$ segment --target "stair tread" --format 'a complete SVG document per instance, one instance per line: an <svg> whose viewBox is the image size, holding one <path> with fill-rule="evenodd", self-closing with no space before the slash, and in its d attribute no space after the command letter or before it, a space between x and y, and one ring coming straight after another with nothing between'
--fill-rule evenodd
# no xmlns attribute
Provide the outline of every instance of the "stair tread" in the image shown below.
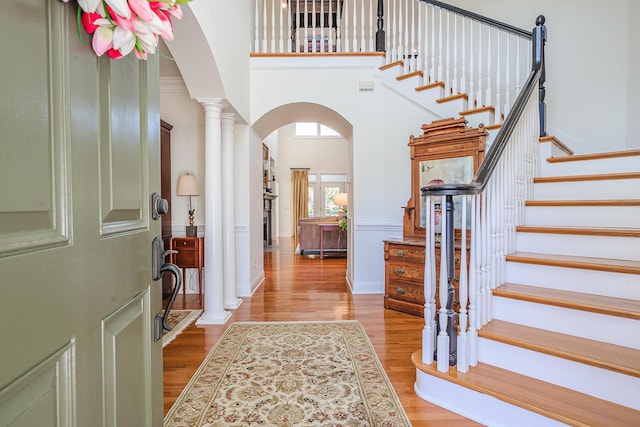
<svg viewBox="0 0 640 427"><path fill-rule="evenodd" d="M630 348L579 337L498 320L493 320L477 332L479 336L512 345L555 356L636 377L640 377L640 350Z"/></svg>
<svg viewBox="0 0 640 427"><path fill-rule="evenodd" d="M509 298L568 308L573 309L640 320L640 301L590 294L538 287L534 286L510 283L505 283L494 290L493 295Z"/></svg>
<svg viewBox="0 0 640 427"><path fill-rule="evenodd" d="M638 425L640 418L640 411L622 406L562 387L493 366L481 363L471 368L465 373L458 372L455 367L450 369L445 373L439 372L435 362L431 364L424 364L421 360L421 349L412 354L412 359L414 366L423 372L488 395L509 403L573 426L606 426L610 427Z"/></svg>
<svg viewBox="0 0 640 427"><path fill-rule="evenodd" d="M594 160L610 158L623 157L640 156L640 150L625 150L621 151L617 151L597 153L574 155L562 157L556 157L548 158L546 162L553 163L568 162L588 160Z"/></svg>
<svg viewBox="0 0 640 427"><path fill-rule="evenodd" d="M597 227L579 227L565 226L561 227L549 226L540 226L523 225L515 227L517 232L530 233L556 234L577 235L603 236L614 237L640 237L640 228L635 228L613 227L609 228Z"/></svg>
<svg viewBox="0 0 640 427"><path fill-rule="evenodd" d="M623 173L613 173L595 174L577 175L555 176L534 177L533 182L535 183L552 183L563 182L586 181L607 180L636 179L640 178L640 172L625 172Z"/></svg>
<svg viewBox="0 0 640 427"><path fill-rule="evenodd" d="M586 257L555 254L548 254L524 252L515 252L506 256L506 262L516 262L541 265L574 268L632 274L640 274L640 261L603 258Z"/></svg>

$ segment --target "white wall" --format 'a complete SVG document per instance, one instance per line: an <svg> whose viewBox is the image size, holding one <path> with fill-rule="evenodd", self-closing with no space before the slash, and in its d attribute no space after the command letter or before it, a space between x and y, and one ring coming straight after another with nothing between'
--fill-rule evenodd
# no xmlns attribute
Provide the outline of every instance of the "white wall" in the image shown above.
<svg viewBox="0 0 640 427"><path fill-rule="evenodd" d="M278 130L278 140L279 154L276 160L276 178L279 183L279 193L278 202L280 211L279 236L286 237L291 237L293 233L291 226L291 191L290 168L310 168L309 173L327 173L346 174L348 170L348 142L342 138L295 138L295 125L288 125ZM271 155L271 148L273 144L268 142Z"/></svg>
<svg viewBox="0 0 640 427"><path fill-rule="evenodd" d="M640 85L637 80L640 53L637 44L639 32L635 27L640 17L640 10L637 0L612 0L605 3L597 0L539 0L535 2L524 0L496 0L480 2L472 0L448 0L450 4L526 29L533 29L536 17L541 14L545 16L548 33L546 56L547 66L547 91L548 125L549 133L558 137L577 153L606 151L636 147L640 147L640 141L638 137L637 115L640 111Z"/></svg>
<svg viewBox="0 0 640 427"><path fill-rule="evenodd" d="M171 179L172 197L170 201L173 234L179 236L185 236L185 227L188 223L188 197L176 196L178 177L188 172L194 175L199 180L201 196L192 197L192 205L195 209L194 224L201 227L204 225L204 172L204 110L199 103L191 99L181 78L161 78L160 101L161 119L172 125L171 140Z"/></svg>
<svg viewBox="0 0 640 427"><path fill-rule="evenodd" d="M353 129L351 139L347 141L349 163L347 167L351 180L349 195L350 240L348 278L354 293L384 293L383 239L401 234L403 213L400 207L405 205L410 195L410 162L407 145L409 136L419 131L422 124L431 122L435 118L412 103L383 88L378 77L378 68L382 61L369 58L343 58L332 63L330 68L324 68L329 61L322 57L319 61L291 61L285 58L252 58L252 79L251 124L280 106L299 103L313 103L327 107L349 122ZM358 91L359 81L374 81L374 91ZM281 76L287 75L285 87ZM280 157L285 153L281 144Z"/></svg>

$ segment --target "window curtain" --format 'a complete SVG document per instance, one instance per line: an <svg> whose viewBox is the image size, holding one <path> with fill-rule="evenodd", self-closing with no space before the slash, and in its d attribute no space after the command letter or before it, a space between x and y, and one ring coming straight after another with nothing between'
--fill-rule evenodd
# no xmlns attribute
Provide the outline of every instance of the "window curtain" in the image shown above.
<svg viewBox="0 0 640 427"><path fill-rule="evenodd" d="M293 236L296 240L298 237L298 222L300 218L304 218L308 216L308 169L291 169L291 210L292 214L291 219L291 228L293 231Z"/></svg>

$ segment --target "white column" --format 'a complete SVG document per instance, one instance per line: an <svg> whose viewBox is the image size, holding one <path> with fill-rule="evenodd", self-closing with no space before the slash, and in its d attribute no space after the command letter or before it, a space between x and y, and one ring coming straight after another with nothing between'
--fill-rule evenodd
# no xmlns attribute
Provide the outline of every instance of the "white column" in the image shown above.
<svg viewBox="0 0 640 427"><path fill-rule="evenodd" d="M224 282L224 309L237 309L243 301L237 297L236 288L236 249L234 195L234 145L235 141L234 136L234 114L230 113L224 113L221 115L222 121L222 171L223 179L222 198L223 214L222 218L223 238L223 256L224 266L223 270Z"/></svg>
<svg viewBox="0 0 640 427"><path fill-rule="evenodd" d="M198 99L205 109L205 236L204 251L205 255L204 270L205 274L204 287L204 312L195 324L224 324L232 314L224 310L223 299L223 244L222 221L222 153L221 113L223 106L220 99Z"/></svg>

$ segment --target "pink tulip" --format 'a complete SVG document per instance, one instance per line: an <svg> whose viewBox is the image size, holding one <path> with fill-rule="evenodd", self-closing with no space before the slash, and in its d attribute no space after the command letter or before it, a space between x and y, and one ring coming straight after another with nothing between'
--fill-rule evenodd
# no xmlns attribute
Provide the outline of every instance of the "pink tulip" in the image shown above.
<svg viewBox="0 0 640 427"><path fill-rule="evenodd" d="M105 0L108 6L118 15L126 19L131 19L131 11L128 4L127 0Z"/></svg>
<svg viewBox="0 0 640 427"><path fill-rule="evenodd" d="M153 17L153 13L148 1L146 0L129 0L128 4L131 10L141 19L145 21L150 21Z"/></svg>
<svg viewBox="0 0 640 427"><path fill-rule="evenodd" d="M136 43L136 38L133 32L127 30L121 27L115 27L113 35L113 48L119 51L124 56L128 55L134 48Z"/></svg>
<svg viewBox="0 0 640 427"><path fill-rule="evenodd" d="M82 14L82 23L85 29L88 34L93 34L100 25L96 24L96 21L102 18L99 14L95 12L87 13L86 12Z"/></svg>
<svg viewBox="0 0 640 427"><path fill-rule="evenodd" d="M101 6L102 2L101 0L78 0L78 4L83 11L89 13L96 12L99 6Z"/></svg>
<svg viewBox="0 0 640 427"><path fill-rule="evenodd" d="M113 29L109 27L103 26L99 26L96 30L93 36L92 42L92 46L97 56L101 56L110 49L113 45Z"/></svg>
<svg viewBox="0 0 640 427"><path fill-rule="evenodd" d="M107 4L107 9L109 14L112 19L116 24L116 25L124 28L130 31L134 31L134 25L133 23L135 19L134 15L130 13L128 18L118 14Z"/></svg>
<svg viewBox="0 0 640 427"><path fill-rule="evenodd" d="M172 7L168 9L169 14L175 18L178 19L182 19L183 15L180 5L177 4Z"/></svg>
<svg viewBox="0 0 640 427"><path fill-rule="evenodd" d="M108 54L111 59L119 59L123 57L122 53L118 50L111 48L110 50L109 48Z"/></svg>
<svg viewBox="0 0 640 427"><path fill-rule="evenodd" d="M139 51L138 49L134 49L134 53L138 59L143 60L147 60L147 53L143 51Z"/></svg>

